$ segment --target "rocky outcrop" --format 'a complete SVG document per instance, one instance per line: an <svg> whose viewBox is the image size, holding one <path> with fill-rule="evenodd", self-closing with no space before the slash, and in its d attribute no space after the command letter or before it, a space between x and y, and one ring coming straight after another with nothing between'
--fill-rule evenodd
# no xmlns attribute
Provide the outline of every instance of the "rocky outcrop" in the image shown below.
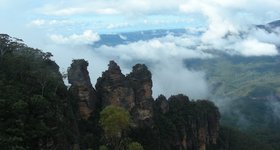
<svg viewBox="0 0 280 150"><path fill-rule="evenodd" d="M196 103L198 110L197 109L197 114L193 120L197 122L196 123L192 125L196 125L198 127L191 129L193 130L197 129L196 134L197 134L198 142L198 149L201 150L206 150L206 146L210 144L217 144L217 140L219 135L219 113L217 109L217 108L211 106L210 102L205 100L198 100Z"/></svg>
<svg viewBox="0 0 280 150"><path fill-rule="evenodd" d="M163 114L167 114L165 113L169 112L169 104L165 96L164 95L160 95L155 101L155 105L157 109L158 107L158 111Z"/></svg>
<svg viewBox="0 0 280 150"><path fill-rule="evenodd" d="M160 113L164 115L160 117L166 118L163 120L170 120L168 121L175 125L176 133L174 133L173 137L178 137L175 143L176 149L185 150L206 150L207 145L216 144L219 133L219 114L218 110L214 105L214 104L208 101L204 100L190 101L188 97L181 94L175 96L171 96L168 100L162 95L157 98L155 102L155 110ZM164 130L169 130L168 128Z"/></svg>
<svg viewBox="0 0 280 150"><path fill-rule="evenodd" d="M78 107L79 113L81 118L86 119L88 119L93 111L94 111L98 100L96 96L96 92L92 85L90 81L89 74L87 68L88 64L89 63L82 59L80 60L73 60L73 62L70 67L68 71L68 80L71 85L70 89L68 90L73 94L71 95L75 96L78 102Z"/></svg>
<svg viewBox="0 0 280 150"><path fill-rule="evenodd" d="M188 97L181 94L172 96L167 100L165 96L161 95L154 101L152 94L152 77L151 73L146 66L142 64L138 64L133 67L132 72L126 76L122 73L120 68L114 61L110 61L108 68L97 81L96 86L96 93L90 83L87 70L86 69L88 64L83 60L75 60L69 70L69 81L72 85L70 89L76 92L79 98L79 109L82 116L88 117L93 110L97 99L95 95L100 99L100 103L103 108L109 105L121 106L130 112L134 125L132 129L134 138L146 145L151 145L151 149L161 149L170 150L174 149L183 150L206 150L207 146L216 143L219 134L219 113L217 108L211 102L204 100L190 101ZM154 142L150 142L143 139L139 139L144 134L156 140L162 147L152 146ZM165 133L162 136L161 132ZM144 132L148 130L150 132Z"/></svg>
<svg viewBox="0 0 280 150"><path fill-rule="evenodd" d="M135 101L134 92L132 88L129 84L125 77L121 72L120 68L114 61L110 61L107 71L103 72L102 77L98 78L96 85L96 89L99 96L101 100L102 106L115 105L120 106L126 108L129 112L130 110L131 112L135 105Z"/></svg>
<svg viewBox="0 0 280 150"><path fill-rule="evenodd" d="M97 92L102 102L102 106L114 105L121 106L127 109L130 113L134 122L138 126L152 125L153 121L153 106L152 89L152 85L151 74L145 65L138 64L133 67L133 71L128 75L126 76L122 74L120 68L114 61L110 61L109 66L107 71L103 72L102 77L99 78L96 85Z"/></svg>
<svg viewBox="0 0 280 150"><path fill-rule="evenodd" d="M133 67L133 68L132 72L128 75L127 74L127 79L129 82L134 92L135 102L135 106L132 112L132 115L134 120L138 125L143 126L151 126L153 123L153 103L154 101L152 97L152 78L151 73L148 69L144 64L138 64Z"/></svg>

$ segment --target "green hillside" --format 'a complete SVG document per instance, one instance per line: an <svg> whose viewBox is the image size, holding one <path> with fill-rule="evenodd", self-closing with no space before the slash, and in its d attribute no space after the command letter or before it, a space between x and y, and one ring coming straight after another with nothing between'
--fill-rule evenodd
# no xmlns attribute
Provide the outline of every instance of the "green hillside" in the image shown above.
<svg viewBox="0 0 280 150"><path fill-rule="evenodd" d="M223 97L229 97L233 99L250 95L251 91L252 93L256 87L264 87L267 89L263 92L279 92L280 82L280 77L279 79L280 72L280 68L278 67L280 64L280 60L277 56L273 57L253 57L231 56L222 56L216 58L203 60L199 59L193 59L185 61L187 67L193 69L198 70L202 70L206 71L207 79L212 88L211 92L214 96ZM263 95L268 93L264 93Z"/></svg>
<svg viewBox="0 0 280 150"><path fill-rule="evenodd" d="M68 104L66 100L67 96L67 89L62 80L62 76L59 72L59 68L54 61L50 60L51 54L49 53L44 53L37 49L31 48L22 43L21 39L12 38L4 34L0 34L0 49L1 53L0 58L0 136L0 145L1 149L6 150L49 149L65 149L68 142L73 142L74 132L72 131L69 123L73 116L71 116L71 107L66 108Z"/></svg>
<svg viewBox="0 0 280 150"><path fill-rule="evenodd" d="M216 103L220 108L222 116L221 120L222 124L240 129L256 137L260 140L262 140L274 146L274 148L280 147L278 143L280 135L280 126L279 128L280 119L277 113L277 110L280 103L280 99L279 95L280 91L280 68L278 67L280 64L280 60L278 56L270 57L250 57L234 56L222 55L215 58L202 60L198 59L186 60L185 63L188 68L195 70L204 70L206 73L206 77L211 89L212 98ZM219 99L219 101L215 101L215 100Z"/></svg>

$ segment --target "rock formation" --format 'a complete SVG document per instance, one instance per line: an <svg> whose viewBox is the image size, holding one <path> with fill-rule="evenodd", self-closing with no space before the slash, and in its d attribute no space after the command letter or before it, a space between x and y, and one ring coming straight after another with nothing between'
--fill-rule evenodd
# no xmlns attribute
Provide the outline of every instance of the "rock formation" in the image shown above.
<svg viewBox="0 0 280 150"><path fill-rule="evenodd" d="M94 111L98 98L102 108L111 105L121 106L130 112L134 125L132 131L136 137L136 138L142 135L144 130L149 130L150 133L144 133L146 134L162 140L164 147L158 148L169 150L173 149L186 150L206 150L207 145L216 143L219 131L219 113L214 104L206 100L190 101L188 97L181 94L175 96L171 96L168 100L161 94L154 102L152 95L152 77L151 73L146 66L142 64L138 64L133 67L132 72L126 76L122 74L120 67L113 61L110 61L108 68L97 81L96 86L96 93L91 85L87 70L87 62L83 60L74 60L68 73L69 81L72 85L69 91L73 91L77 96L79 100L79 107L80 113L83 118L88 118L93 110ZM167 136L159 137L161 136L158 129L162 132L170 133ZM150 142L143 140L141 143L151 145L155 142Z"/></svg>
<svg viewBox="0 0 280 150"><path fill-rule="evenodd" d="M87 68L88 64L89 63L82 59L80 60L73 60L73 62L70 67L68 71L68 79L71 86L69 90L72 94L72 95L76 96L78 103L78 107L80 116L84 119L88 119L95 108L97 103L96 91L94 89L90 81L89 74Z"/></svg>
<svg viewBox="0 0 280 150"><path fill-rule="evenodd" d="M129 111L131 111L135 105L135 100L134 93L133 89L129 86L129 83L121 72L120 68L114 61L110 61L109 66L107 71L103 72L102 76L98 79L96 84L96 88L98 95L101 99L102 106L114 105L121 106L125 108Z"/></svg>
<svg viewBox="0 0 280 150"><path fill-rule="evenodd" d="M219 114L218 110L214 105L214 104L206 100L190 101L187 96L180 94L175 96L171 96L167 101L164 96L160 96L156 99L155 104L155 108L167 117L176 127L178 139L177 144L177 148L181 150L197 149L198 150L206 150L206 146L210 144L216 144L217 139L219 135L218 136L219 130Z"/></svg>
<svg viewBox="0 0 280 150"><path fill-rule="evenodd" d="M169 112L169 105L167 100L165 96L164 95L160 95L156 100L155 102L155 106L158 106L156 108L160 109L158 111L163 114L167 114L165 113Z"/></svg>
<svg viewBox="0 0 280 150"><path fill-rule="evenodd" d="M132 114L136 122L142 126L146 126L144 125L151 126L153 123L153 103L154 101L152 97L152 78L151 73L148 69L144 64L138 64L133 67L133 68L132 72L128 75L127 74L127 79L129 82L134 92L135 102L135 106L133 110Z"/></svg>
<svg viewBox="0 0 280 150"><path fill-rule="evenodd" d="M131 114L133 119L136 124L141 126L145 124L152 125L153 109L152 86L151 74L145 65L138 64L133 67L133 71L126 77L121 72L120 68L114 61L110 61L109 66L107 71L103 72L102 77L99 78L96 85L97 92L101 100L102 106L114 105L121 106L127 109Z"/></svg>

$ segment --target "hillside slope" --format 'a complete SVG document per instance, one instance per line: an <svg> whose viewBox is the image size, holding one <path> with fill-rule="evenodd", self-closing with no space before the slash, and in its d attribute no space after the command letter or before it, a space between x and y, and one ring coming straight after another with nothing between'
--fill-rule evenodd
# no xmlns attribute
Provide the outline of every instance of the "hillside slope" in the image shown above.
<svg viewBox="0 0 280 150"><path fill-rule="evenodd" d="M279 125L280 120L279 115L280 93L280 69L279 71L280 60L278 56L266 57L251 57L233 56L224 55L212 59L200 60L202 59L190 60L185 60L186 67L196 70L205 70L208 82L211 88L212 98L219 107L222 115L221 123L229 126L238 128L272 145L276 148L280 146L276 139L279 139L280 132ZM273 134L273 138L269 137Z"/></svg>

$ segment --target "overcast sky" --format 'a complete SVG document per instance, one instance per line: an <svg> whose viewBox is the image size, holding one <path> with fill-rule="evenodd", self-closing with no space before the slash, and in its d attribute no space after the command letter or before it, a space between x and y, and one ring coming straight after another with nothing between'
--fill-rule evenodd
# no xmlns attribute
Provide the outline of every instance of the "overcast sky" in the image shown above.
<svg viewBox="0 0 280 150"><path fill-rule="evenodd" d="M42 29L47 34L63 34L67 35L76 34L80 34L86 30L92 30L93 32L102 33L149 29L166 28L180 28L204 26L215 25L222 23L227 25L233 30L235 24L239 26L252 23L256 24L260 24L279 19L279 11L280 1L276 0L164 0L159 2L158 0L39 0L23 0L19 1L13 0L0 0L0 6L1 32L6 32L13 33L16 27L24 28L32 30L35 29Z"/></svg>
<svg viewBox="0 0 280 150"><path fill-rule="evenodd" d="M242 55L247 57L252 56L256 57L265 55L270 56L279 55L276 46L280 44L279 39L279 32L269 33L265 31L251 28L257 24L265 24L272 21L280 19L280 0L274 0L159 0L16 0L0 0L0 33L6 33L16 37L21 38L30 46L53 52L55 60L61 67L65 71L70 64L72 59L79 58L83 58L90 61L90 72L94 84L96 79L107 67L108 60L115 59L123 68L123 72L128 73L130 69L128 64L137 60L141 63L151 62L150 68L154 75L154 90L156 94L165 93L168 95L179 93L190 94L196 98L203 98L207 96L207 85L203 71L191 71L185 68L182 62L183 59L194 58L212 58L204 52L209 49L226 50L232 54ZM86 45L99 40L102 33L114 33L153 29L167 29L169 28L183 28L195 30L202 30L205 32L199 37L184 35L180 37L175 37L171 35L157 39L153 39L149 41L140 41L133 43L111 47L102 46L96 51ZM240 38L239 33L246 33L246 37ZM176 72L176 79L174 79L172 72ZM229 34L229 38L223 38Z"/></svg>

